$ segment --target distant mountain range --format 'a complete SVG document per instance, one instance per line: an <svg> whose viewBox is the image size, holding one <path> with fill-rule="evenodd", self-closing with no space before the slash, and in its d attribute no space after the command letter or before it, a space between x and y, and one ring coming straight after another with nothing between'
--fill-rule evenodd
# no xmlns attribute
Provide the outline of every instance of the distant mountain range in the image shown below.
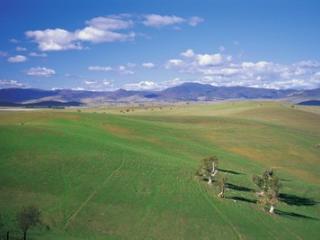
<svg viewBox="0 0 320 240"><path fill-rule="evenodd" d="M130 91L122 89L114 91L82 91L65 89L61 90L48 90L34 89L16 88L0 89L0 105L11 104L12 106L22 104L28 106L44 105L71 106L77 106L81 104L96 104L108 102L144 102L161 101L166 102L189 101L208 101L232 99L289 99L294 102L310 100L316 100L320 99L320 88L311 90L281 90L260 88L242 87L218 87L206 84L194 83L183 83L183 84L160 91Z"/></svg>

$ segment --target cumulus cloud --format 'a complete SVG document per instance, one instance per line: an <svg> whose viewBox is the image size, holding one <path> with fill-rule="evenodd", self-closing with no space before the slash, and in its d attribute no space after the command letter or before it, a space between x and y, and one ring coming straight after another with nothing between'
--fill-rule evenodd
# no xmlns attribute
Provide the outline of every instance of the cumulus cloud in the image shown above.
<svg viewBox="0 0 320 240"><path fill-rule="evenodd" d="M132 32L130 33L121 33L112 31L104 30L106 29L101 29L94 27L90 26L88 27L83 28L85 29L80 30L75 33L76 39L83 41L93 42L94 43L109 42L122 41L126 41L134 39L135 35L136 34Z"/></svg>
<svg viewBox="0 0 320 240"><path fill-rule="evenodd" d="M184 61L180 59L169 59L165 65L165 66L167 69L178 68L182 67L184 65Z"/></svg>
<svg viewBox="0 0 320 240"><path fill-rule="evenodd" d="M135 31L128 31L131 29L138 23L150 27L159 27L171 25L175 25L185 23L191 26L195 26L202 22L202 18L195 16L188 19L172 15L160 15L156 14L140 15L118 14L120 15L99 16L91 19L85 22L85 26L79 29L69 30L61 28L56 28L40 30L31 30L25 32L26 37L38 44L39 51L58 51L74 49L83 49L84 42L95 43L126 41L131 41L135 39L136 35Z"/></svg>
<svg viewBox="0 0 320 240"><path fill-rule="evenodd" d="M155 27L157 28L165 26L183 24L181 23L186 23L190 25L191 26L196 26L202 22L204 21L204 19L197 16L194 16L188 19L173 15L167 15L151 14L147 14L149 15L145 15L144 18L143 24L146 26L151 27Z"/></svg>
<svg viewBox="0 0 320 240"><path fill-rule="evenodd" d="M170 80L159 82L152 81L150 80L146 81L142 81L133 83L128 83L123 85L123 88L129 90L154 90L152 91L162 90L171 87L179 85L186 81L184 81L181 79L177 77Z"/></svg>
<svg viewBox="0 0 320 240"><path fill-rule="evenodd" d="M127 29L133 26L133 22L132 20L122 19L123 16L126 16L124 15L118 15L120 16L113 15L115 16L105 17L96 17L88 21L86 21L86 24L93 27L98 29L109 30L114 30Z"/></svg>
<svg viewBox="0 0 320 240"><path fill-rule="evenodd" d="M118 73L125 75L131 75L135 73L134 71L129 68L133 68L132 67L129 63L129 66L120 65L117 70L118 70Z"/></svg>
<svg viewBox="0 0 320 240"><path fill-rule="evenodd" d="M148 69L153 68L155 67L155 64L151 62L144 62L146 63L142 63L142 67L146 68L150 68Z"/></svg>
<svg viewBox="0 0 320 240"><path fill-rule="evenodd" d="M96 81L93 81L88 80L84 81L84 84L89 85L97 84L96 83Z"/></svg>
<svg viewBox="0 0 320 240"><path fill-rule="evenodd" d="M28 70L26 74L30 76L46 77L50 77L56 74L55 70L53 69L48 68L44 67L33 67Z"/></svg>
<svg viewBox="0 0 320 240"><path fill-rule="evenodd" d="M15 55L17 56L13 56L8 58L8 62L13 63L18 63L25 62L27 59L28 58L22 55Z"/></svg>
<svg viewBox="0 0 320 240"><path fill-rule="evenodd" d="M108 66L90 66L89 65L88 70L93 71L101 71L105 72L112 71L112 67Z"/></svg>
<svg viewBox="0 0 320 240"><path fill-rule="evenodd" d="M58 51L72 49L81 49L82 47L75 36L75 34L66 30L58 28L54 29L39 30L33 31L28 31L25 33L27 37L33 39L38 45L39 50L44 51Z"/></svg>
<svg viewBox="0 0 320 240"><path fill-rule="evenodd" d="M14 80L12 80L0 79L0 88L19 88L24 87L26 86L22 83L18 81Z"/></svg>
<svg viewBox="0 0 320 240"><path fill-rule="evenodd" d="M105 91L114 90L113 83L113 81L111 80L106 79L94 80L91 79L83 81L83 86L77 88L82 90L99 91Z"/></svg>
<svg viewBox="0 0 320 240"><path fill-rule="evenodd" d="M198 54L196 58L197 61L200 66L217 65L223 63L223 56L219 53L215 53L217 54Z"/></svg>
<svg viewBox="0 0 320 240"><path fill-rule="evenodd" d="M195 55L193 50L191 49L187 49L187 50L181 53L181 56L189 58L193 57Z"/></svg>
<svg viewBox="0 0 320 240"><path fill-rule="evenodd" d="M129 90L153 90L158 88L158 84L153 81L139 81L141 82L133 83L128 83L123 86L124 89Z"/></svg>
<svg viewBox="0 0 320 240"><path fill-rule="evenodd" d="M169 25L173 25L182 23L186 21L185 19L174 15L168 16L170 15L162 15L154 14L144 15L145 21L144 19L143 23L145 26L154 27L160 27Z"/></svg>
<svg viewBox="0 0 320 240"><path fill-rule="evenodd" d="M38 48L42 51L57 51L73 49L83 49L82 42L100 43L103 42L126 41L131 40L135 38L135 32L119 32L116 30L124 30L130 28L133 24L131 20L126 19L122 16L110 16L108 17L97 17L90 20L86 21L86 25L84 28L71 31L59 28L33 31L28 31L25 33L27 37L31 39L38 44Z"/></svg>
<svg viewBox="0 0 320 240"><path fill-rule="evenodd" d="M246 61L240 62L236 61L230 56L220 53L205 53L197 54L191 48L179 54L184 57L181 59L169 59L165 65L167 69L175 70L181 73L193 74L191 75L200 82L220 86L241 86L283 89L293 88L300 89L307 89L320 87L320 79L319 75L320 69L320 63L316 61L303 61L291 64L281 64L268 61L262 61L252 62Z"/></svg>
<svg viewBox="0 0 320 240"><path fill-rule="evenodd" d="M90 71L110 72L117 73L123 75L131 75L135 73L133 70L135 68L136 64L130 63L128 63L124 65L114 66L89 66L88 69Z"/></svg>

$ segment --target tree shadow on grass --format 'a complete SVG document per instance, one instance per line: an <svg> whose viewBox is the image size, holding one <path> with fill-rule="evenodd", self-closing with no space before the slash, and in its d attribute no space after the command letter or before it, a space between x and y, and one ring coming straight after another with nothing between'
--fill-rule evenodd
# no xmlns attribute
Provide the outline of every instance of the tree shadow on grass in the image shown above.
<svg viewBox="0 0 320 240"><path fill-rule="evenodd" d="M243 197L234 196L232 197L226 197L226 199L228 199L237 201L241 201L243 202L256 204L257 201L256 200Z"/></svg>
<svg viewBox="0 0 320 240"><path fill-rule="evenodd" d="M289 205L304 206L312 206L317 204L318 202L310 198L300 197L292 194L280 193L279 196L279 200Z"/></svg>
<svg viewBox="0 0 320 240"><path fill-rule="evenodd" d="M250 188L238 185L236 185L231 183L227 183L225 184L226 188L227 188L238 191L249 192L254 192L254 190Z"/></svg>
<svg viewBox="0 0 320 240"><path fill-rule="evenodd" d="M291 182L293 180L282 178L280 178L281 181L286 182Z"/></svg>
<svg viewBox="0 0 320 240"><path fill-rule="evenodd" d="M219 171L226 173L228 173L236 175L244 175L244 173L239 172L231 170L224 169L218 168Z"/></svg>
<svg viewBox="0 0 320 240"><path fill-rule="evenodd" d="M292 212L288 212L280 210L277 210L276 208L275 213L281 216L288 217L300 218L302 219L317 220L317 221L320 219L313 217L312 217L305 215Z"/></svg>

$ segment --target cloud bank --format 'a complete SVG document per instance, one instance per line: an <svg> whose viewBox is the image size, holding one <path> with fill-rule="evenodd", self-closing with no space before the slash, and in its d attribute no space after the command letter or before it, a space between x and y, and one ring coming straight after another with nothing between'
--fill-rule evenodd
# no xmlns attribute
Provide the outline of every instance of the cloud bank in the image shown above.
<svg viewBox="0 0 320 240"><path fill-rule="evenodd" d="M131 41L135 39L136 33L131 30L135 24L142 24L149 27L160 27L170 25L175 25L185 23L189 24L191 26L196 26L204 20L202 18L195 16L188 19L176 16L166 16L154 14L139 16L135 16L127 14L121 14L119 15L101 16L93 18L85 22L85 27L71 31L62 28L58 28L41 30L31 30L25 32L26 37L37 43L39 50L44 51L59 51L77 49L79 50L84 48L83 44L87 42L90 43L118 42ZM142 22L138 19L143 19Z"/></svg>

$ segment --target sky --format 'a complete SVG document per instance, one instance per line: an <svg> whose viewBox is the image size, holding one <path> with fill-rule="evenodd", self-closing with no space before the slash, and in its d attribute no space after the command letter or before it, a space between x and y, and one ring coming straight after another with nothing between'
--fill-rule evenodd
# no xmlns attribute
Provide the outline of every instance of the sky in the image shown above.
<svg viewBox="0 0 320 240"><path fill-rule="evenodd" d="M121 88L129 90L160 90L187 82L196 82L218 86L241 86L283 89L311 89L320 87L320 0L179 0L105 0L0 0L0 88L22 87L26 88L91 90L98 91L109 91Z"/></svg>

